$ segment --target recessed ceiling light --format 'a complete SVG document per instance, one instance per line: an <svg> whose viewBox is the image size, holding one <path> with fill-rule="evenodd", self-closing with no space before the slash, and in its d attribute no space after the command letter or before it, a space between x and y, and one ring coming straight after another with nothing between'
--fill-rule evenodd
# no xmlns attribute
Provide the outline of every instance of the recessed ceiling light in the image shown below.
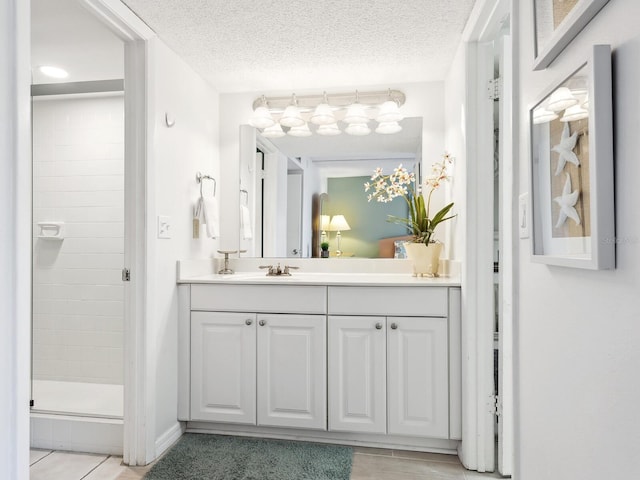
<svg viewBox="0 0 640 480"><path fill-rule="evenodd" d="M38 67L39 71L43 74L50 77L55 78L64 78L68 77L68 72L61 68L47 65L43 65Z"/></svg>

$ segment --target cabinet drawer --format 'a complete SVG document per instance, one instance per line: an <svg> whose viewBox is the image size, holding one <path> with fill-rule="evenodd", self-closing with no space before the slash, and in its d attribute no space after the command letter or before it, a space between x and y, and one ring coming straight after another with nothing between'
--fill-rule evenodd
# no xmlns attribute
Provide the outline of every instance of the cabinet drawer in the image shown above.
<svg viewBox="0 0 640 480"><path fill-rule="evenodd" d="M277 285L195 285L191 287L191 310L234 311L250 311L264 313L311 313L322 314L326 313L327 295L325 286Z"/></svg>
<svg viewBox="0 0 640 480"><path fill-rule="evenodd" d="M374 315L383 316L390 315L446 317L448 313L448 295L446 287L356 287L345 286L335 287L329 286L328 291L328 313L340 315Z"/></svg>

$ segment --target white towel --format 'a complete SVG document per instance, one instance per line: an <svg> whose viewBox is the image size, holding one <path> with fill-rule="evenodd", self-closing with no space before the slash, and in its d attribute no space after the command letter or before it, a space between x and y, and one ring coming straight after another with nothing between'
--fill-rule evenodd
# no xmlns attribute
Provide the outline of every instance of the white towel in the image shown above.
<svg viewBox="0 0 640 480"><path fill-rule="evenodd" d="M202 204L203 221L206 225L206 232L208 237L213 238L218 238L220 230L219 217L218 204L215 197L209 197L207 198L201 198Z"/></svg>
<svg viewBox="0 0 640 480"><path fill-rule="evenodd" d="M240 205L240 227L242 239L248 240L252 239L251 218L249 208L245 205Z"/></svg>

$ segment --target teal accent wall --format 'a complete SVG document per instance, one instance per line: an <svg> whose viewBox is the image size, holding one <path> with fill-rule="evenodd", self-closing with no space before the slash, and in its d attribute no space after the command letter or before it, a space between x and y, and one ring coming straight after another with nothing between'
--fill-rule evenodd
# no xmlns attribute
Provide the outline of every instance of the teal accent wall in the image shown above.
<svg viewBox="0 0 640 480"><path fill-rule="evenodd" d="M357 177L328 178L328 192L329 200L323 204L323 214L332 215L343 214L352 230L342 232L341 249L346 254L352 254L357 257L378 258L378 239L406 235L410 233L404 226L387 222L387 216L392 215L402 217L408 217L408 208L406 202L401 198L397 198L388 203L380 203L374 200L367 202L368 193L364 192L364 183L370 180L368 176ZM329 232L330 252L337 250L336 232Z"/></svg>

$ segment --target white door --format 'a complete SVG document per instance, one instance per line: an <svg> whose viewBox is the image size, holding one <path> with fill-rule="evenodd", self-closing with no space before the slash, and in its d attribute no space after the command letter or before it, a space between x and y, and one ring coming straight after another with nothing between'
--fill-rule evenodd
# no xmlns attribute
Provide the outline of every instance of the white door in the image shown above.
<svg viewBox="0 0 640 480"><path fill-rule="evenodd" d="M386 318L379 317L330 316L328 320L328 366L329 430L334 431L364 432L371 433L386 433Z"/></svg>
<svg viewBox="0 0 640 480"><path fill-rule="evenodd" d="M256 315L240 313L191 312L191 419L199 420L229 422L256 425Z"/></svg>
<svg viewBox="0 0 640 480"><path fill-rule="evenodd" d="M326 430L326 317L321 315L262 315L258 316L258 368L258 403L257 407L258 425L307 428Z"/></svg>
<svg viewBox="0 0 640 480"><path fill-rule="evenodd" d="M388 412L388 434L449 438L448 417L448 338L446 318L424 317L417 318L401 317L387 317L388 359L387 364Z"/></svg>

